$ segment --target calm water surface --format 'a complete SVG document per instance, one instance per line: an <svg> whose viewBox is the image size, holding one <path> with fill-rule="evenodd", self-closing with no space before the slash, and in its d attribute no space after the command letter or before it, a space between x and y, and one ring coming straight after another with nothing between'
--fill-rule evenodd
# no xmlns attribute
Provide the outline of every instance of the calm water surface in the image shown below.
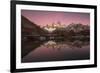
<svg viewBox="0 0 100 73"><path fill-rule="evenodd" d="M32 41L26 42L21 46L23 46L22 49L22 62L39 62L52 61L56 61L71 60L85 60L90 58L90 48L89 41L81 41L77 40L73 41L60 41L50 40L48 41L43 42L37 41Z"/></svg>

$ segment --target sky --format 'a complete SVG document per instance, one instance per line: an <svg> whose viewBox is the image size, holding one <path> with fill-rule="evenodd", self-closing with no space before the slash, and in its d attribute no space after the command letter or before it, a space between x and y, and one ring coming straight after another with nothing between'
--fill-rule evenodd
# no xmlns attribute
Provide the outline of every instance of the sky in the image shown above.
<svg viewBox="0 0 100 73"><path fill-rule="evenodd" d="M84 25L90 25L90 13L86 13L72 12L62 12L50 11L46 11L32 10L21 10L21 15L22 15L28 19L32 22L33 22L38 25L40 26L44 26L48 24L51 25L53 23L61 22L61 24L63 24L67 26L68 25L72 23L80 23Z"/></svg>

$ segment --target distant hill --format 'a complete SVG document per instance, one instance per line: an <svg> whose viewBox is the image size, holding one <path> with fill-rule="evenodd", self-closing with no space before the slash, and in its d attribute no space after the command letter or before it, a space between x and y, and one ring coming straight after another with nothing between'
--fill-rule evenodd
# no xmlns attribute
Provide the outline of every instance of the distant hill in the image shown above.
<svg viewBox="0 0 100 73"><path fill-rule="evenodd" d="M25 35L41 35L47 33L47 31L41 28L39 28L41 27L27 19L26 17L22 16L21 17L21 22L22 28L21 26L22 30L22 34Z"/></svg>
<svg viewBox="0 0 100 73"><path fill-rule="evenodd" d="M69 24L66 29L68 31L72 31L76 32L76 33L81 31L90 30L90 29L89 25L76 24L72 23L73 24Z"/></svg>
<svg viewBox="0 0 100 73"><path fill-rule="evenodd" d="M59 29L61 28L54 30L56 31L52 32L62 36L66 37L77 36L89 36L90 34L90 26L89 25L77 24L76 24L72 23L74 24L69 24L67 27L63 28Z"/></svg>

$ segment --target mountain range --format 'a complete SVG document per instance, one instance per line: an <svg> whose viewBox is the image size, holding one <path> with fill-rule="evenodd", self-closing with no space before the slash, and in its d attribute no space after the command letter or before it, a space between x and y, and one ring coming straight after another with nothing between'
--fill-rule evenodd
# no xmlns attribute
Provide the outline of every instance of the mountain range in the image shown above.
<svg viewBox="0 0 100 73"><path fill-rule="evenodd" d="M22 30L22 35L23 39L22 37L23 40L24 36L29 35L36 36L34 35L41 36L45 36L49 34L52 34L50 35L55 34L57 36L67 37L76 36L89 36L90 34L90 26L89 25L85 25L78 23L80 24L77 24L73 23L68 25L68 26L61 28L56 28L52 33L48 33L50 32L48 31L43 28L42 28L33 22L32 22L25 17L23 16L21 16L21 22L22 28L21 26Z"/></svg>

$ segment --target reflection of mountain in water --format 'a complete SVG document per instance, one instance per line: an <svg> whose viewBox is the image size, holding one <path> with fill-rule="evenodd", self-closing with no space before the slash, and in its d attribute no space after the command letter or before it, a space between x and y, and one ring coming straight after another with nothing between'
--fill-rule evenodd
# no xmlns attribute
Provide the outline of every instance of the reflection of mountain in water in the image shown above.
<svg viewBox="0 0 100 73"><path fill-rule="evenodd" d="M55 48L53 49L61 48L59 49L64 48L73 48L76 49L74 48L78 49L83 47L87 45L89 45L89 41L82 41L76 40L72 42L73 41L58 41L53 40L49 41L43 44L45 45L42 45L48 48Z"/></svg>
<svg viewBox="0 0 100 73"><path fill-rule="evenodd" d="M51 41L47 41L39 43L40 41L35 41L28 42L28 44L24 45L24 51L25 51L28 53L23 52L22 56L23 55L24 55L22 59L22 62L39 62L52 61L56 61L71 60L85 60L90 58L90 50L89 41L78 41L78 40L71 42L73 41L68 42L70 41L61 41L49 40ZM30 42L32 44L29 44ZM32 51L27 51L30 50ZM39 42L37 43L35 42Z"/></svg>
<svg viewBox="0 0 100 73"><path fill-rule="evenodd" d="M21 50L22 54L22 58L32 51L33 50L34 50L42 44L43 44L43 42L37 41L24 41L22 44L22 49Z"/></svg>

